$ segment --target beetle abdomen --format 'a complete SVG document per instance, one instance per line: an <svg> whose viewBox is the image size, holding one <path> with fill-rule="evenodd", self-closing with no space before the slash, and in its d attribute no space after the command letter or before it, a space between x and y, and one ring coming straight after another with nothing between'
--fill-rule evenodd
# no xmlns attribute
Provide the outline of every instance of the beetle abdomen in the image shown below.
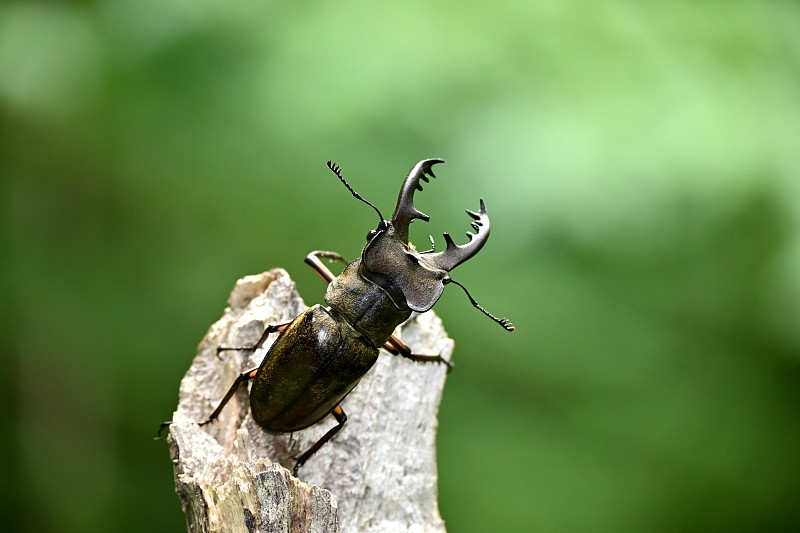
<svg viewBox="0 0 800 533"><path fill-rule="evenodd" d="M377 360L378 350L368 345L346 321L333 315L331 311L316 304L300 315L283 331L267 353L255 378L250 395L251 408L255 421L266 430L278 432L295 431L312 425L327 415L353 388Z"/></svg>

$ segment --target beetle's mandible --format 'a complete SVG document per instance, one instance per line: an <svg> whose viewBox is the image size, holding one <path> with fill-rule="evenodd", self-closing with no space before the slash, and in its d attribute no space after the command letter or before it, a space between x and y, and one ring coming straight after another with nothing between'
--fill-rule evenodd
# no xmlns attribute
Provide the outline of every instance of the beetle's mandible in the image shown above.
<svg viewBox="0 0 800 533"><path fill-rule="evenodd" d="M332 415L338 423L298 458L292 472L296 476L299 468L343 427L347 418L340 404L377 360L380 348L414 361L450 364L439 355L417 355L393 333L396 327L409 318L413 312L423 312L432 308L441 295L446 284L453 283L463 289L474 307L509 331L515 328L508 320L495 317L478 304L461 284L451 279L449 272L476 254L488 240L490 224L483 199L478 212L468 210L475 233L467 233L469 240L465 245L456 245L448 233L444 233L446 248L439 252L432 249L420 253L409 242L409 226L414 219L429 220L429 216L414 208L413 197L415 190L423 190L420 181L428 182L434 175L432 166L445 161L435 158L418 161L405 179L391 220L386 220L376 206L359 195L342 176L339 166L329 160L328 165L355 198L371 206L381 218L376 228L367 234L367 243L360 257L348 264L338 253L323 251L311 252L305 260L328 284L325 300L327 306L314 305L288 323L268 326L257 343L251 346L218 347L217 350L259 350L272 333L279 333L259 367L240 374L217 407L200 426L213 422L239 387L251 380L250 407L255 422L267 432L291 432L309 427L328 415ZM323 264L322 259L344 262L347 266L337 277Z"/></svg>

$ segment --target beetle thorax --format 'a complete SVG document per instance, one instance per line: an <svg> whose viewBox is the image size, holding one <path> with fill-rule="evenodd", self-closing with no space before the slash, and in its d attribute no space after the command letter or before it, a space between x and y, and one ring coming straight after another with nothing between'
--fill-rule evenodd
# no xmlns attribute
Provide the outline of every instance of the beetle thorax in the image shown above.
<svg viewBox="0 0 800 533"><path fill-rule="evenodd" d="M362 259L357 259L348 265L341 274L330 282L324 299L331 309L343 317L353 328L364 336L373 345L377 348L381 347L389 338L397 326L409 318L412 312L402 299L392 296L386 289L362 275Z"/></svg>

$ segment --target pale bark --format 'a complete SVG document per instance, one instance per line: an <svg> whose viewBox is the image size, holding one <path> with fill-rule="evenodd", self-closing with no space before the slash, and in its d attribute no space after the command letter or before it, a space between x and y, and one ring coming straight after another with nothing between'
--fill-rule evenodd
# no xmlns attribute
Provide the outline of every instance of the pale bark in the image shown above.
<svg viewBox="0 0 800 533"><path fill-rule="evenodd" d="M196 424L211 413L240 372L257 367L267 350L254 353L228 351L217 355L218 345L249 345L257 340L267 325L287 322L306 309L287 273L279 268L237 281L222 318L211 326L180 386L180 399L168 440L175 470L176 490L186 513L189 531L342 532L439 532L445 529L438 510L435 441L438 409L447 371L444 365L415 363L382 351L377 363L341 405L349 418L343 429L299 470L299 480L281 465L291 468L295 458L336 422L330 416L311 428L292 434L268 434L252 421L247 393L244 388L228 404L217 421L201 428ZM441 354L449 361L454 343L448 338L438 317L430 312L412 317L401 329L401 337L418 354ZM274 334L265 345L266 350L275 338Z"/></svg>

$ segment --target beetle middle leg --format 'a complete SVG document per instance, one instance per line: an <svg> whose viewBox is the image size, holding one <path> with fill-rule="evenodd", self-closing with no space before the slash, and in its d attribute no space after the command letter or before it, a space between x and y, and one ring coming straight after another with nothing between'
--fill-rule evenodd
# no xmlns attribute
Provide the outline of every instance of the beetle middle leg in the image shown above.
<svg viewBox="0 0 800 533"><path fill-rule="evenodd" d="M391 353L395 355L399 355L405 358L416 362L445 364L448 368L448 372L453 369L453 363L445 359L440 355L421 355L412 353L411 348L403 342L396 336L392 335L388 341L384 344L383 348Z"/></svg>
<svg viewBox="0 0 800 533"><path fill-rule="evenodd" d="M293 475L297 478L298 469L315 453L336 434L342 429L347 420L347 416L339 404L331 412L337 422L337 425L329 430L312 446L298 458L292 470Z"/></svg>
<svg viewBox="0 0 800 533"><path fill-rule="evenodd" d="M207 419L199 424L201 426L208 424L217 418L224 407L236 393L240 386L256 376L259 367L254 368L242 373L238 376L220 403ZM261 348L271 333L278 332L282 332L291 322L275 325L269 325L256 343L248 346L218 346L217 351L218 355L222 351L236 350L251 351L257 350Z"/></svg>
<svg viewBox="0 0 800 533"><path fill-rule="evenodd" d="M255 344L242 346L217 346L217 354L223 351L235 351L239 350L244 351L254 351L260 349L266 341L270 334L276 332L281 332L292 322L286 322L286 323L275 325L269 325L265 330L259 340Z"/></svg>

